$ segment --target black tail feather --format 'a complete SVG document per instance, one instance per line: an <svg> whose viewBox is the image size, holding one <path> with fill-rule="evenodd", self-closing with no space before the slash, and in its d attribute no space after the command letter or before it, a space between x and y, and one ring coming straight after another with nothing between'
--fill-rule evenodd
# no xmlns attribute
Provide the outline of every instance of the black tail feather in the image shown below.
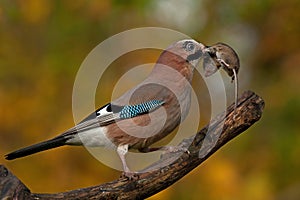
<svg viewBox="0 0 300 200"><path fill-rule="evenodd" d="M70 139L62 136L60 136L46 141L29 146L15 151L4 156L8 160L12 160L18 158L27 156L38 152L43 151L61 146L65 145L67 140Z"/></svg>

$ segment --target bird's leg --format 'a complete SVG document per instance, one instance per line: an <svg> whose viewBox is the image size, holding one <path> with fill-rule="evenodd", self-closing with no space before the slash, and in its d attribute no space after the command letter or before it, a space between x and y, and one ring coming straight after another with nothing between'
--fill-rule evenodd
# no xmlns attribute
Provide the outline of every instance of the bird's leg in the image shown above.
<svg viewBox="0 0 300 200"><path fill-rule="evenodd" d="M130 170L126 162L125 156L128 151L128 145L119 145L117 148L117 152L121 160L123 168L123 171L122 176L124 176L130 179L133 179L136 174L135 172L130 171Z"/></svg>
<svg viewBox="0 0 300 200"><path fill-rule="evenodd" d="M117 147L117 152L121 160L124 172L130 172L130 170L127 165L126 161L125 156L128 151L128 145L121 145Z"/></svg>

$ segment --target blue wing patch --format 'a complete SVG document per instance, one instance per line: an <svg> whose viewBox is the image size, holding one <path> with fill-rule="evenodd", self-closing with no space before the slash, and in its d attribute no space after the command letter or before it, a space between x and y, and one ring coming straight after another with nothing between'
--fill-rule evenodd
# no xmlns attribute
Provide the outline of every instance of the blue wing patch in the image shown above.
<svg viewBox="0 0 300 200"><path fill-rule="evenodd" d="M126 119L134 117L143 114L148 113L156 109L165 103L164 101L160 100L151 100L140 104L121 106L113 105L109 103L98 109L83 120L77 125L81 125L84 127L75 126L76 130L74 131L77 131L81 128L88 128L84 126L89 126L92 122L92 125L96 123L102 125L113 123L115 120L122 119ZM94 120L97 119L97 121Z"/></svg>
<svg viewBox="0 0 300 200"><path fill-rule="evenodd" d="M132 118L139 115L147 113L159 107L164 104L164 101L160 100L152 100L144 103L133 105L128 105L124 106L122 110L120 112L120 116L119 114L120 119L125 119Z"/></svg>

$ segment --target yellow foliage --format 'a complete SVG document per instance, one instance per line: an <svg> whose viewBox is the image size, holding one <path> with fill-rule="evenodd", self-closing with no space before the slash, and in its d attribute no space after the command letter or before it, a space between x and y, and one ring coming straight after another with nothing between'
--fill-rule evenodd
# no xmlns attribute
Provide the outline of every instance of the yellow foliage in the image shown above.
<svg viewBox="0 0 300 200"><path fill-rule="evenodd" d="M32 24L38 24L45 21L49 16L52 10L52 5L51 0L19 0L19 2L20 10L22 14L22 18L23 18L25 22Z"/></svg>

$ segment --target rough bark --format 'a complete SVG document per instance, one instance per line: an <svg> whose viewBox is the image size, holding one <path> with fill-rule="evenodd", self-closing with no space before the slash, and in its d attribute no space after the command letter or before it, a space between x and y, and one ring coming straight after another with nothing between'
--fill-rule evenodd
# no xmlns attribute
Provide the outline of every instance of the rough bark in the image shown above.
<svg viewBox="0 0 300 200"><path fill-rule="evenodd" d="M264 106L264 100L251 91L247 91L239 98L237 112L234 114L232 105L227 108L226 112L222 113L216 117L205 127L193 136L184 140L178 145L178 149L189 149L185 152L183 151L171 152L163 154L159 160L140 172L137 177L131 180L123 177L113 181L96 186L55 194L39 194L33 193L16 177L7 169L2 165L0 165L0 199L90 199L143 199L151 196L159 192L173 184L199 165L226 143L246 130L261 118Z"/></svg>

